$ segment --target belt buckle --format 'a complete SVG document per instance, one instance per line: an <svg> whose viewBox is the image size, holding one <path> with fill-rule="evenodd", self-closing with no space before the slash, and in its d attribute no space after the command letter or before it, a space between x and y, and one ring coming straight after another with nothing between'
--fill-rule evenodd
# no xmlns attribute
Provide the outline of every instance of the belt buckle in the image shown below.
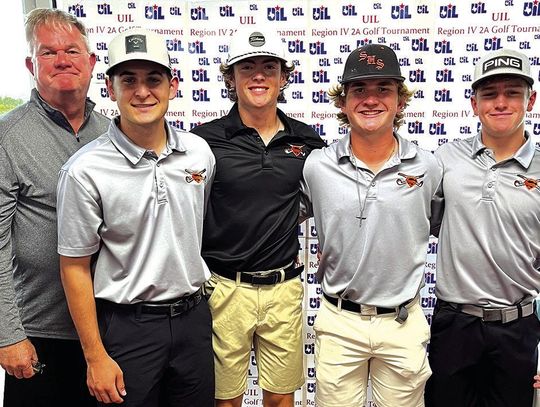
<svg viewBox="0 0 540 407"><path fill-rule="evenodd" d="M503 324L516 320L519 318L518 307L509 307L511 308L506 308L501 310L501 320Z"/></svg>
<svg viewBox="0 0 540 407"><path fill-rule="evenodd" d="M482 314L481 318L483 322L496 322L501 320L501 309L500 309L479 308L481 309L481 314Z"/></svg>
<svg viewBox="0 0 540 407"><path fill-rule="evenodd" d="M272 272L274 273L264 274L257 274L253 273L252 276L252 284L255 285L272 285L277 284L280 280L280 274L278 273Z"/></svg>
<svg viewBox="0 0 540 407"><path fill-rule="evenodd" d="M363 316L377 316L377 309L375 306L363 305L361 303L360 308L360 314Z"/></svg>
<svg viewBox="0 0 540 407"><path fill-rule="evenodd" d="M169 308L170 317L174 317L180 315L189 309L188 306L188 301L190 300L179 300L179 301L170 305Z"/></svg>

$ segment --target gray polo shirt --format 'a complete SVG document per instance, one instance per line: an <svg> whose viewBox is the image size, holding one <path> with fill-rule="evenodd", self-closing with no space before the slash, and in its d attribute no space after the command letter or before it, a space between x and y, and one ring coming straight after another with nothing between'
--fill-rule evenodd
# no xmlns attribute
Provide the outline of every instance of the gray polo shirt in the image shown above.
<svg viewBox="0 0 540 407"><path fill-rule="evenodd" d="M375 176L360 160L356 159L357 168L353 165L350 155L350 135L321 150L314 150L306 161L303 174L302 191L314 216L321 254L317 276L326 294L341 297L357 303L385 307L395 307L412 298L416 295L422 283L430 229L431 202L441 182L441 170L432 154L419 148L396 134L399 145L398 151ZM364 199L366 201L361 228L358 217Z"/></svg>
<svg viewBox="0 0 540 407"><path fill-rule="evenodd" d="M437 297L449 302L497 307L512 305L525 297L535 297L540 287L540 152L526 132L527 140L514 156L497 164L493 152L482 144L480 134L472 138L457 141L441 146L435 153L442 166L444 173L443 187L445 208L439 239L436 291Z"/></svg>
<svg viewBox="0 0 540 407"><path fill-rule="evenodd" d="M134 303L142 301L163 301L194 293L209 277L209 271L201 256L202 227L206 201L215 170L215 159L207 143L201 138L191 133L178 131L167 125L167 146L159 157L131 142L118 128L114 119L107 132L74 155L63 167L60 173L58 189L58 253L70 257L87 256L99 252L95 266L94 289L96 297L119 303Z"/></svg>
<svg viewBox="0 0 540 407"><path fill-rule="evenodd" d="M95 104L87 98L85 105L84 122L77 134L62 113L51 106L42 99L36 89L32 89L29 101L2 116L0 120L0 346L12 345L28 337L79 340L70 316L59 274L59 261L57 253L56 188L60 168L80 147L93 140L107 129L109 121L106 117L94 111Z"/></svg>

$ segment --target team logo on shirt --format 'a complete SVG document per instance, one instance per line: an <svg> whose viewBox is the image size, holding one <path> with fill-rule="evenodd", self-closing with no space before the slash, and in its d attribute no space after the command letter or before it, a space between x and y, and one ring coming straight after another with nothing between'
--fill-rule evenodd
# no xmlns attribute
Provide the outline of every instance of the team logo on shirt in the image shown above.
<svg viewBox="0 0 540 407"><path fill-rule="evenodd" d="M298 145L288 144L289 148L288 146L285 150L286 155L287 154L293 154L297 157L302 156L302 157L306 155L305 151L304 150L305 145Z"/></svg>
<svg viewBox="0 0 540 407"><path fill-rule="evenodd" d="M405 174L399 171L398 175L402 178L398 178L396 181L397 184L401 186L406 184L409 188L411 188L415 186L419 187L423 187L422 186L424 182L425 181L421 180L424 176L426 174L417 175L419 176L409 175Z"/></svg>
<svg viewBox="0 0 540 407"><path fill-rule="evenodd" d="M515 179L514 184L516 187L520 187L524 186L529 190L535 189L540 190L540 181L539 179L529 178L523 175L519 174L516 175L522 179L520 180L516 180Z"/></svg>
<svg viewBox="0 0 540 407"><path fill-rule="evenodd" d="M188 183L195 182L199 184L206 180L206 175L203 174L206 172L206 168L201 171L197 171L188 169L185 169L185 172L189 174L185 178L186 182Z"/></svg>

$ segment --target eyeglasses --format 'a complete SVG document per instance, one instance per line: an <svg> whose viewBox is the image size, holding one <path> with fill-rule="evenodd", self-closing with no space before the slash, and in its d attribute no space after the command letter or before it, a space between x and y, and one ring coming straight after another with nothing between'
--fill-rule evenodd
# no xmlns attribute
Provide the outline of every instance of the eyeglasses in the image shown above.
<svg viewBox="0 0 540 407"><path fill-rule="evenodd" d="M75 60L80 58L87 54L87 52L82 51L78 49L69 49L67 50L60 50L56 51L46 50L40 52L37 57L44 60L55 60L58 56L59 52L63 52L65 58L71 60Z"/></svg>

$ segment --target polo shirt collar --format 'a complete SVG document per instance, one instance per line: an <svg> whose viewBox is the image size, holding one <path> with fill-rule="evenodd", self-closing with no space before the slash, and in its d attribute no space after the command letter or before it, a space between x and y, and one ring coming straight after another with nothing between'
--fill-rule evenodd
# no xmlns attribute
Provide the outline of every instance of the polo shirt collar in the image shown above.
<svg viewBox="0 0 540 407"><path fill-rule="evenodd" d="M74 134L76 134L71 125L62 112L52 106L43 99L35 87L31 92L30 100L39 106L40 106L43 111L54 123L63 128ZM88 120L95 107L95 103L88 98L85 99L84 124Z"/></svg>
<svg viewBox="0 0 540 407"><path fill-rule="evenodd" d="M407 159L411 159L415 157L417 153L416 147L409 141L401 137L398 133L394 132L394 136L398 142L398 156L401 161ZM350 157L350 130L346 135L337 142L336 153L338 161L345 157Z"/></svg>
<svg viewBox="0 0 540 407"><path fill-rule="evenodd" d="M118 150L123 155L134 165L138 164L145 154L147 150L135 144L119 129L117 124L119 120L120 116L116 116L110 123L109 128L109 137ZM166 149L174 150L180 152L185 152L186 149L179 136L179 133L166 122L165 122L167 137Z"/></svg>
<svg viewBox="0 0 540 407"><path fill-rule="evenodd" d="M535 153L535 146L527 130L524 134L525 142L510 159L515 159L519 163L525 168L529 167L532 161L533 157ZM472 145L471 158L474 158L483 152L487 147L482 143L481 138L481 132L478 132L476 136L472 139Z"/></svg>
<svg viewBox="0 0 540 407"><path fill-rule="evenodd" d="M245 125L242 121L240 116L237 102L232 107L227 115L227 124L225 127L225 137L229 140L236 136L245 134L249 134L253 129ZM294 132L285 113L278 109L277 110L277 114L284 126L286 131L289 136L294 136Z"/></svg>
<svg viewBox="0 0 540 407"><path fill-rule="evenodd" d="M486 147L482 142L481 139L481 132L478 132L476 136L473 138L472 143L471 154L471 158L475 158L477 155L481 154Z"/></svg>
<svg viewBox="0 0 540 407"><path fill-rule="evenodd" d="M187 150L184 143L182 141L181 136L181 132L177 130L173 127L166 121L165 121L167 136L167 147L178 152L186 152Z"/></svg>

